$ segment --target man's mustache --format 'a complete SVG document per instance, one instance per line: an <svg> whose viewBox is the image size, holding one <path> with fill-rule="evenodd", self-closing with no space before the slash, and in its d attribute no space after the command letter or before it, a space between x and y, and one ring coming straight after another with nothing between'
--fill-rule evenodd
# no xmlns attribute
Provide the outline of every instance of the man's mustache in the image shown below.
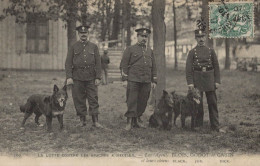
<svg viewBox="0 0 260 166"><path fill-rule="evenodd" d="M82 37L86 37L88 36L82 35Z"/></svg>

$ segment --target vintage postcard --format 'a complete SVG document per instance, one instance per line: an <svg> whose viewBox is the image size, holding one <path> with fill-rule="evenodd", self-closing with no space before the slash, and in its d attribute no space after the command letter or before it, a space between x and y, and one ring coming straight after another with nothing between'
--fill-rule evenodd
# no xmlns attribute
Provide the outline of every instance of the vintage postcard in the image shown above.
<svg viewBox="0 0 260 166"><path fill-rule="evenodd" d="M256 166L260 163L260 44L260 0L254 0L65 0L61 1L53 0L0 0L0 165L15 166L44 166L55 165L68 166L72 165L79 166L91 165L98 166L130 166L134 165L155 166L167 165L182 166Z"/></svg>

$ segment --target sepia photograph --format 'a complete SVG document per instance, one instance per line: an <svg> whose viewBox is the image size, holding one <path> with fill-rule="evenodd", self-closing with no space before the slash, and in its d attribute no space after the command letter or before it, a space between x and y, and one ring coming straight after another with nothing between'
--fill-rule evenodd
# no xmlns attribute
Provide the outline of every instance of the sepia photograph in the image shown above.
<svg viewBox="0 0 260 166"><path fill-rule="evenodd" d="M0 161L1 165L15 166L84 165L130 166L135 165L154 166L164 165L185 166L247 166L256 166L260 161L260 16L260 0L0 0Z"/></svg>

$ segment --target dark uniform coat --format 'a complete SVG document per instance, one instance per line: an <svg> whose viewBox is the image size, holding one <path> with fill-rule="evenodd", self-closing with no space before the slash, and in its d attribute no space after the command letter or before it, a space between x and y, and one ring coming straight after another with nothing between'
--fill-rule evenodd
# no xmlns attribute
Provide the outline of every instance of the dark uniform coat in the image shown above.
<svg viewBox="0 0 260 166"><path fill-rule="evenodd" d="M87 41L87 42L78 41L69 49L65 65L66 75L67 79L69 78L73 78L73 80L86 81L97 79L101 79L101 63L100 56L97 45L91 42Z"/></svg>
<svg viewBox="0 0 260 166"><path fill-rule="evenodd" d="M134 45L127 48L124 52L121 62L120 66L123 72L128 75L127 80L128 80L127 87L127 103L128 109L124 116L131 118L132 117L141 117L144 112L147 105L147 102L149 98L151 87L151 81L156 83L157 77L155 59L151 48L146 48L145 46L139 43Z"/></svg>
<svg viewBox="0 0 260 166"><path fill-rule="evenodd" d="M144 48L139 44L135 44L135 45L128 47L124 52L122 60L120 66L122 69L124 73L128 75L128 81L138 82L145 83L156 82L157 73L156 68L155 60L153 52L151 48Z"/></svg>
<svg viewBox="0 0 260 166"><path fill-rule="evenodd" d="M88 99L89 107L89 115L95 115L99 113L98 109L99 107L98 100L97 87L95 84L95 79L101 79L101 61L100 56L97 45L88 41L83 42L82 40L78 41L70 47L67 56L65 64L66 75L67 79L72 78L74 83L72 89L72 96L77 113L77 115L84 119L87 112L86 99Z"/></svg>
<svg viewBox="0 0 260 166"><path fill-rule="evenodd" d="M218 60L216 54L214 50L208 47L204 46L197 46L191 50L190 51L187 58L186 65L186 77L187 83L188 85L192 84L201 91L214 91L215 89L215 83L219 83L220 85L220 74Z"/></svg>
<svg viewBox="0 0 260 166"><path fill-rule="evenodd" d="M218 60L216 54L214 50L205 46L197 46L191 50L188 55L186 63L186 75L187 85L194 84L194 87L199 89L201 93L201 101L199 106L198 113L196 117L196 121L195 125L198 126L202 126L203 124L203 118L204 114L203 105L203 91L206 94L209 111L209 116L212 130L213 129L218 129L219 127L218 115L217 100L215 83L219 83L220 85L220 74Z"/></svg>

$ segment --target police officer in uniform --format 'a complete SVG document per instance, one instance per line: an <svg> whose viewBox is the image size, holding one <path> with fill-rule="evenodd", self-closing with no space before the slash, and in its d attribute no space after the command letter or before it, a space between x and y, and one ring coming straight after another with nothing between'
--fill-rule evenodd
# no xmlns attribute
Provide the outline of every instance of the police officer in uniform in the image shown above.
<svg viewBox="0 0 260 166"><path fill-rule="evenodd" d="M220 73L218 60L215 51L209 47L205 46L206 34L204 30L198 29L195 32L195 38L197 42L197 46L190 51L187 58L186 65L186 77L187 83L189 88L196 88L200 90L201 94L201 100L197 117L196 118L196 126L198 127L203 125L203 118L204 114L203 107L203 92L205 92L207 100L208 105L210 122L211 126L211 129L215 131L219 131L219 125L218 112L217 103L216 90L220 84Z"/></svg>
<svg viewBox="0 0 260 166"><path fill-rule="evenodd" d="M97 86L99 85L101 77L101 61L99 51L97 45L89 41L88 42L88 37L89 31L88 33L89 26L85 25L80 25L76 29L80 38L80 40L74 43L69 49L66 60L65 65L66 75L67 81L67 85L72 85L72 96L74 104L77 114L80 118L81 125L86 127L86 119L87 111L86 100L88 100L89 106L89 115L92 116L93 126L101 128L103 127L98 122L98 118L99 110Z"/></svg>
<svg viewBox="0 0 260 166"><path fill-rule="evenodd" d="M155 58L153 52L151 48L147 47L147 41L151 30L146 28L139 28L141 29L136 29L138 42L136 44L129 47L124 51L120 66L122 70L122 76L127 82L127 105L128 109L125 115L127 118L127 124L125 128L126 130L130 130L133 127L141 127L146 128L142 122L141 117L144 112L146 108L150 93L151 87L155 88L157 80Z"/></svg>

